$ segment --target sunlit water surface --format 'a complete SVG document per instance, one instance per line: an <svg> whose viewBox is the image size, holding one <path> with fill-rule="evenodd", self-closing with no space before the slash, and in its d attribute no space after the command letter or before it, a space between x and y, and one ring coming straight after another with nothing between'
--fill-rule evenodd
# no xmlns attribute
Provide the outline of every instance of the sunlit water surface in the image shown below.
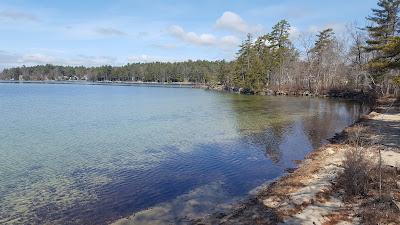
<svg viewBox="0 0 400 225"><path fill-rule="evenodd" d="M218 202L246 195L252 189L283 174L286 168L294 166L294 160L302 159L311 150L325 143L327 139L353 122L366 108L356 103L316 98L246 96L186 88L160 88L125 86L111 86L40 84L0 84L0 224L103 224L164 202L169 202L200 187L218 183L223 194L218 196Z"/></svg>

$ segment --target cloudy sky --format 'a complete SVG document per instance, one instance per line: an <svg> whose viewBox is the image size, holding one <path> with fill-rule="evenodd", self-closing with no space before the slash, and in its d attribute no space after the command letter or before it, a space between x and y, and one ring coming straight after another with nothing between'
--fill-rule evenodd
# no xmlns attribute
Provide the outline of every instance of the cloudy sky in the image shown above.
<svg viewBox="0 0 400 225"><path fill-rule="evenodd" d="M0 0L0 69L18 65L29 65L49 63L67 65L84 65L89 66L106 64L119 65L131 62L170 61L180 61L190 59L205 59L209 60L224 59L230 60L234 58L237 47L249 32L256 36L270 31L272 26L281 19L287 19L292 26L292 39L302 32L314 32L327 27L332 27L337 33L344 32L347 23L356 22L360 25L365 25L365 18L376 4L376 0L337 0L333 1L307 0L206 0L199 1L191 0L150 0L71 0L65 1L43 0Z"/></svg>

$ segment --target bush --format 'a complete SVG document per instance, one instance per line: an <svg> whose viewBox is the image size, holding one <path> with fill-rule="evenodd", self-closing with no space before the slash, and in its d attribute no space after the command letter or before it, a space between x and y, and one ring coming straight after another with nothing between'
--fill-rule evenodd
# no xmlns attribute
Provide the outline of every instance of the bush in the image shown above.
<svg viewBox="0 0 400 225"><path fill-rule="evenodd" d="M359 195L364 196L367 194L369 186L371 182L371 176L375 168L374 162L368 157L363 148L350 148L345 154L345 159L343 165L344 170L340 177L340 182L345 192L348 197Z"/></svg>
<svg viewBox="0 0 400 225"><path fill-rule="evenodd" d="M369 145L371 144L367 137L365 137L365 136L368 131L368 130L365 126L358 124L348 129L350 130L347 131L348 139L348 143L352 146L356 148L357 148Z"/></svg>
<svg viewBox="0 0 400 225"><path fill-rule="evenodd" d="M345 158L343 164L344 169L342 173L339 177L339 182L344 190L347 197L355 196L359 195L364 196L368 193L369 186L372 182L373 173L376 172L376 164L373 156L368 153L366 146L370 144L370 140L364 136L367 132L367 128L361 125L355 125L348 130L348 142L350 145L349 149L345 154Z"/></svg>

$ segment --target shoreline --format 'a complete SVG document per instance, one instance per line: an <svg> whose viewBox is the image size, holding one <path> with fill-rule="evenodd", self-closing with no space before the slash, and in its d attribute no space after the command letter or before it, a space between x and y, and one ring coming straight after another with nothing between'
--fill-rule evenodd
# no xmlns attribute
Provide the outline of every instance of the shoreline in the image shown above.
<svg viewBox="0 0 400 225"><path fill-rule="evenodd" d="M230 93L239 94L249 95L270 96L282 96L305 97L313 97L326 98L339 99L354 100L362 103L366 103L371 106L375 104L376 98L375 94L371 92L365 92L361 90L339 89L332 89L328 91L324 91L321 93L313 93L309 91L305 90L290 90L292 89L286 90L285 89L279 90L275 90L267 88L264 88L263 91L257 92L247 91L242 88L229 87L222 85L210 86L212 85L208 85L202 88L214 91Z"/></svg>
<svg viewBox="0 0 400 225"><path fill-rule="evenodd" d="M330 98L335 99L353 100L361 103L365 103L372 107L375 103L376 97L373 93L354 90L332 90L326 93L318 94L312 93L308 91L276 91L269 89L259 93L251 93L241 92L241 88L233 89L235 88L228 88L222 85L212 86L208 84L187 82L175 82L171 83L161 82L149 82L127 81L97 81L75 80L26 80L22 81L16 80L0 80L0 83L29 84L64 84L87 85L123 86L150 87L186 88L194 88L219 92L237 94L267 96L281 96L304 97Z"/></svg>
<svg viewBox="0 0 400 225"><path fill-rule="evenodd" d="M96 85L119 86L129 86L152 87L161 87L184 88L201 88L206 89L200 84L185 82L164 83L158 82L146 82L124 81L97 81L75 80L47 80L40 81L32 80L23 81L15 80L0 80L0 83L19 84L65 84L88 85Z"/></svg>
<svg viewBox="0 0 400 225"><path fill-rule="evenodd" d="M217 224L317 224L325 225L332 224L365 224L362 220L365 216L364 206L372 197L353 199L349 202L344 197L343 190L337 185L339 177L343 170L343 163L346 153L350 148L348 135L357 125L362 125L368 128L367 138L375 138L380 135L384 138L372 146L373 151L383 146L387 147L382 151L383 167L395 168L400 178L400 103L398 102L390 112L382 112L387 109L387 105L379 103L376 111L372 111L330 139L330 143L312 151L299 163L297 168L265 186L260 188L254 196L249 195L245 200L235 204L230 210L217 212L191 222L196 225ZM393 203L398 206L398 221L400 221L400 182L391 194ZM384 127L389 122L394 129ZM393 224L400 224L395 222Z"/></svg>
<svg viewBox="0 0 400 225"><path fill-rule="evenodd" d="M182 217L178 216L173 218L158 217L159 220L154 219L151 224L193 224L197 225L214 224L258 224L258 222L251 219L249 223L234 221L223 222L224 218L232 216L237 212L238 208L250 208L253 210L259 207L255 203L257 200L260 193L263 193L276 183L278 183L287 176L289 176L294 172L290 169L278 177L268 181L258 186L251 190L244 196L238 199L233 199L229 205L214 204L216 210L211 215L203 217L197 217L191 214ZM115 221L113 221L109 224L116 225L138 225L147 224L146 221L150 218L157 218L158 214L161 214L177 205L181 206L181 203L177 204L162 203L162 204L155 206L136 212L129 216L123 217ZM188 197L194 195L191 191L190 193L178 197L189 205L193 202L193 198ZM297 165L299 165L296 169L300 168L304 161L307 160L310 155L327 145L327 143L319 148L311 150L302 162L296 161ZM244 214L239 217L243 217L247 220L255 215ZM358 123L360 119L351 124L343 129L346 129ZM327 140L333 139L337 140L340 138L335 136ZM262 212L262 214L271 216L269 212ZM367 114L371 112L371 109L365 113ZM213 200L209 201L214 205ZM259 223L262 224L270 224L269 222L267 223ZM197 190L196 190L193 192L202 192ZM175 221L176 223L170 222Z"/></svg>
<svg viewBox="0 0 400 225"><path fill-rule="evenodd" d="M331 143L311 151L307 157L303 160L295 171L290 171L279 178L264 185L257 191L258 193L235 206L234 209L228 212L218 212L207 218L202 218L191 222L194 224L246 224L273 224L279 222L287 222L291 219L298 219L296 216L307 210L311 207L315 210L315 202L326 201L326 195L330 190L330 186L334 179L332 176L332 171L337 175L340 171L340 160L336 160L336 157L342 158L345 146L342 146L346 140L340 135L335 136L337 137L332 138ZM313 178L301 176L311 176L314 172L322 176L324 180L321 188L315 188L312 190L305 188L310 183L304 184L304 182L309 182L313 185L321 185L311 183L317 180ZM85 83L81 82L81 84L90 85L138 85L142 84L148 86L153 84L157 85L153 83L125 83L127 84L102 82L96 83ZM79 84L79 82L63 82L53 81L51 82L31 82L29 83L68 84ZM364 118L351 125L339 134L344 133L353 126L360 123L365 122L366 118ZM298 194L301 196L295 202L291 202L291 195ZM344 220L349 220L356 215L345 215ZM335 207L340 208L342 202L336 199L334 203L340 205ZM314 196L303 196L309 192ZM329 171L323 168L328 165ZM159 87L166 84L158 84ZM247 212L250 210L251 214ZM320 216L323 218L327 216Z"/></svg>
<svg viewBox="0 0 400 225"><path fill-rule="evenodd" d="M370 93L357 90L341 89L334 89L317 94L306 90L299 90L295 91L287 90L278 90L266 89L260 92L246 92L241 88L227 87L223 85L213 85L201 83L185 82L153 82L131 81L99 81L77 80L0 80L0 83L10 83L43 84L70 84L91 85L130 86L165 87L185 87L198 88L213 91L229 93L249 95L272 96L290 96L319 97L338 98L360 100L370 100L375 97Z"/></svg>

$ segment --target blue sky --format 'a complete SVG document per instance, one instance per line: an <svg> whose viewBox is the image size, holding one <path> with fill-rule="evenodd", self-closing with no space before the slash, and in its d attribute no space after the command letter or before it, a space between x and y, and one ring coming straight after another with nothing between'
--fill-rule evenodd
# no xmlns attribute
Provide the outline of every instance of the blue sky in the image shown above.
<svg viewBox="0 0 400 225"><path fill-rule="evenodd" d="M43 0L0 0L0 69L18 65L52 64L94 66L103 64L120 65L130 62L177 61L203 59L212 60L223 59L230 60L234 58L237 47L249 31L256 36L269 32L274 24L281 19L287 19L292 26L292 38L295 42L300 33L314 33L326 27L332 27L338 34L345 33L346 24L356 22L360 26L366 25L365 18L376 5L376 0L337 0L333 1L311 0L230 0L206 0L200 1L188 0L184 1L168 0L137 1L133 0L71 0L65 1Z"/></svg>

